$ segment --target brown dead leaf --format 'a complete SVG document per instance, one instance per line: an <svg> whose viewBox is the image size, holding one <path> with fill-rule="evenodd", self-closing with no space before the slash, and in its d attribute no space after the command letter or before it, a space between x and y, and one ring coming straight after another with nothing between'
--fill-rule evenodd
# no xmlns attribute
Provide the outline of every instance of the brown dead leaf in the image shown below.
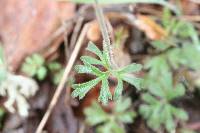
<svg viewBox="0 0 200 133"><path fill-rule="evenodd" d="M95 42L99 40L101 37L101 33L98 22L95 20L93 21L92 21L87 33L87 38L91 41Z"/></svg>
<svg viewBox="0 0 200 133"><path fill-rule="evenodd" d="M75 5L71 3L62 3L62 9L59 9L58 2L51 0L25 0L21 1L11 0L1 0L0 3L1 12L0 13L0 34L4 47L7 60L12 69L15 70L17 69L24 58L28 55L32 54L33 52L37 52L45 48L45 43L51 35L57 28L60 23L60 19L67 19L71 18L74 14L75 9ZM64 11L64 13L60 12ZM61 15L64 14L66 15Z"/></svg>
<svg viewBox="0 0 200 133"><path fill-rule="evenodd" d="M99 27L99 24L97 20L93 20L92 22L91 20L91 24L87 33L87 38L91 41L96 42L100 40L101 38L101 31ZM105 18L108 30L110 37L111 40L113 40L113 29L110 21L113 19L118 19L116 18L111 18L114 17L109 14L105 14Z"/></svg>
<svg viewBox="0 0 200 133"><path fill-rule="evenodd" d="M150 17L142 15L138 15L137 18L136 22L135 20L135 24L140 30L144 31L147 37L152 40L157 40L161 39L166 36L167 36L167 32L159 25L153 20Z"/></svg>

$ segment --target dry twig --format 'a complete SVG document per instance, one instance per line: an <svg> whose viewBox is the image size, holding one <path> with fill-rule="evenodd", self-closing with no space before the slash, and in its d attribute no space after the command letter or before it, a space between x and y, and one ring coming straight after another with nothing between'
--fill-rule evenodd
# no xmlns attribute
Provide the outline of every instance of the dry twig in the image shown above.
<svg viewBox="0 0 200 133"><path fill-rule="evenodd" d="M75 26L73 32L70 42L70 48L73 48L76 42L78 35L79 32L83 23L84 19L84 17L82 16L80 16L77 21Z"/></svg>
<svg viewBox="0 0 200 133"><path fill-rule="evenodd" d="M68 79L69 74L72 68L77 56L80 49L81 45L83 41L89 26L89 23L85 25L76 44L76 45L72 53L68 63L66 67L62 78L57 88L56 89L55 93L50 103L48 108L39 125L36 131L36 133L41 133L51 113L58 100L61 93L63 89L65 84Z"/></svg>

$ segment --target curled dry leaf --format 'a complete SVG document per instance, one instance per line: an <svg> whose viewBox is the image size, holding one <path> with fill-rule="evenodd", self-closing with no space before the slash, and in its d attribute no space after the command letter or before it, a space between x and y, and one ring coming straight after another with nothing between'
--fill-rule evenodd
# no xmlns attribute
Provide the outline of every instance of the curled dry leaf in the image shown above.
<svg viewBox="0 0 200 133"><path fill-rule="evenodd" d="M0 35L3 42L6 56L8 62L14 70L18 68L23 59L28 55L32 54L33 52L37 52L47 47L45 42L50 38L52 33L56 30L59 25L61 20L71 18L74 14L75 9L75 5L71 3L59 3L53 0L25 0L21 1L11 0L1 0L0 3L1 12L0 13ZM63 11L64 13L60 13ZM65 13L66 15L62 15Z"/></svg>
<svg viewBox="0 0 200 133"><path fill-rule="evenodd" d="M167 36L167 32L159 25L152 19L150 17L142 15L138 15L137 18L137 20L135 20L135 24L140 30L144 31L147 37L152 40L159 40L166 36Z"/></svg>

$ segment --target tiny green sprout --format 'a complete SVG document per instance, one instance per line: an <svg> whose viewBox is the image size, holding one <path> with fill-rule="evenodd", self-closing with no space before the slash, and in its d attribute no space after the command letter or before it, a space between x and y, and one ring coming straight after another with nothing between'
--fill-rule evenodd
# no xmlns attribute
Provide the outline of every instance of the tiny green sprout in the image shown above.
<svg viewBox="0 0 200 133"><path fill-rule="evenodd" d="M45 66L45 61L43 57L41 55L37 54L33 54L32 56L26 58L25 61L22 66L22 72L23 72L32 77L36 76L39 80L43 80L46 76L47 74L47 70Z"/></svg>
<svg viewBox="0 0 200 133"><path fill-rule="evenodd" d="M140 91L140 87L141 79L133 76L129 73L141 71L140 70L142 69L142 65L133 63L129 65L122 68L116 69L111 68L107 58L106 57L105 53L101 51L100 51L91 41L86 49L95 54L100 58L98 59L88 56L82 56L81 59L83 63L83 65L79 65L75 66L75 70L79 73L85 73L95 75L97 78L94 79L84 83L71 85L73 89L74 87L74 91L72 92L72 96L75 97L79 97L79 99L82 99L88 92L91 89L95 86L100 82L102 83L101 89L100 91L100 95L98 99L100 101L104 104L107 104L109 99L113 99L111 93L109 89L109 83L108 79L111 75L117 78L118 83L115 89L114 96L115 100L119 98L122 94L123 88L123 81L125 81L136 87ZM107 71L102 71L97 67L94 65L100 65L107 69L105 70Z"/></svg>
<svg viewBox="0 0 200 133"><path fill-rule="evenodd" d="M26 74L31 77L35 77L41 81L42 80L49 74L51 75L51 79L54 85L57 85L59 83L64 72L63 66L58 62L57 61L45 62L45 60L41 55L37 54L33 54L25 59L25 61L22 66L21 70Z"/></svg>
<svg viewBox="0 0 200 133"><path fill-rule="evenodd" d="M52 76L52 81L54 85L58 85L61 79L64 72L63 66L59 63L55 61L48 63L47 66L50 71L52 75L51 78Z"/></svg>
<svg viewBox="0 0 200 133"><path fill-rule="evenodd" d="M86 116L86 122L91 126L97 126L96 130L97 130L98 133L125 133L125 130L123 124L128 123L133 123L134 118L136 117L136 113L135 112L130 110L131 105L131 101L130 98L125 98L127 99L119 99L115 104L114 108L111 113L109 113L105 112L99 104L95 102L89 107L84 110L84 112Z"/></svg>

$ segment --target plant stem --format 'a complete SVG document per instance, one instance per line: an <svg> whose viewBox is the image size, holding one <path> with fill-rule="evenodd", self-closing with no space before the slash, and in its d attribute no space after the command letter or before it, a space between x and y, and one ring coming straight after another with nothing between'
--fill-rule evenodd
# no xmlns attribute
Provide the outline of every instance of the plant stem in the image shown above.
<svg viewBox="0 0 200 133"><path fill-rule="evenodd" d="M97 19L100 26L101 34L102 32L103 42L103 51L104 51L109 62L109 64L113 69L113 67L115 68L117 67L115 62L114 61L111 47L111 43L109 34L105 19L103 13L103 12L99 5L98 6L98 1L96 0L95 1L94 7Z"/></svg>
<svg viewBox="0 0 200 133"><path fill-rule="evenodd" d="M105 23L105 18L104 18L102 9L99 7L97 0L95 0L95 8L96 16L100 26L101 31L103 38L103 51L104 49L107 53L109 50L109 48L111 44L108 31L107 28L106 21Z"/></svg>

